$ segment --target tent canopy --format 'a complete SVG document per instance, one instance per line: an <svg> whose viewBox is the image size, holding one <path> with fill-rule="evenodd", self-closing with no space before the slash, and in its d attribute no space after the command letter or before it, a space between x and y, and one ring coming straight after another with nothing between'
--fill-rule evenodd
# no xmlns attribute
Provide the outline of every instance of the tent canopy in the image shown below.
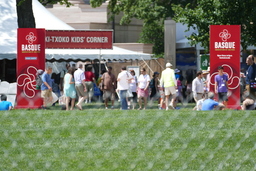
<svg viewBox="0 0 256 171"><path fill-rule="evenodd" d="M80 61L100 59L105 60L134 60L143 58L145 60L151 59L151 54L141 53L136 52L120 48L114 46L113 49L107 50L98 50L76 49L46 49L46 61ZM11 60L16 59L17 55L17 23L16 4L16 0L0 0L0 37L0 60L5 59ZM47 30L75 30L73 28L62 21L49 12L44 6L37 1L39 0L33 0L33 10L36 24L36 28L44 28Z"/></svg>

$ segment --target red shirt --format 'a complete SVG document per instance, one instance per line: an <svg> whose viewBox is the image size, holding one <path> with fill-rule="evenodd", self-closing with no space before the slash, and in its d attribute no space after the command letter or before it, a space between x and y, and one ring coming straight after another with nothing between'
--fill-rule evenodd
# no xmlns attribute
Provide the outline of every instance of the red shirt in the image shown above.
<svg viewBox="0 0 256 171"><path fill-rule="evenodd" d="M85 80L86 82L93 81L93 78L95 78L95 76L93 72L91 71L85 71L84 75L85 73Z"/></svg>

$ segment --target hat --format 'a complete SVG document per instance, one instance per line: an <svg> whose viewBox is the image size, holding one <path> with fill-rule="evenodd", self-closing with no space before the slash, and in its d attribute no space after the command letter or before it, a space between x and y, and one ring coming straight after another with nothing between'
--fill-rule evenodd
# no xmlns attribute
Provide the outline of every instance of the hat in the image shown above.
<svg viewBox="0 0 256 171"><path fill-rule="evenodd" d="M160 74L158 72L154 72L154 75Z"/></svg>
<svg viewBox="0 0 256 171"><path fill-rule="evenodd" d="M203 70L202 72L203 74L207 74L210 73L206 70Z"/></svg>
<svg viewBox="0 0 256 171"><path fill-rule="evenodd" d="M166 62L166 67L171 67L172 65L172 64L168 62L167 64Z"/></svg>
<svg viewBox="0 0 256 171"><path fill-rule="evenodd" d="M176 68L175 71L175 73L179 73L180 71L180 70Z"/></svg>

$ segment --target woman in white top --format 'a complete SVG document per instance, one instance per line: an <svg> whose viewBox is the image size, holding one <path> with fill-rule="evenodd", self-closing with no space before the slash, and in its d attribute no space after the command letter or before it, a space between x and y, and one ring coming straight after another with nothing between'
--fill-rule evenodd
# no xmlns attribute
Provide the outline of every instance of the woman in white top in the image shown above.
<svg viewBox="0 0 256 171"><path fill-rule="evenodd" d="M137 101L137 85L138 81L136 75L135 76L135 72L134 70L130 70L130 72L133 77L133 78L130 83L129 86L129 88L132 93L133 97L129 97L129 100L131 106L132 104L132 109L134 109L136 105Z"/></svg>
<svg viewBox="0 0 256 171"><path fill-rule="evenodd" d="M150 81L150 77L147 73L146 75L146 69L144 68L141 69L141 74L138 79L138 93L139 109L137 110L141 110L142 108L142 98L144 101L144 109L146 109L147 103L147 99L149 95L149 89L148 89Z"/></svg>

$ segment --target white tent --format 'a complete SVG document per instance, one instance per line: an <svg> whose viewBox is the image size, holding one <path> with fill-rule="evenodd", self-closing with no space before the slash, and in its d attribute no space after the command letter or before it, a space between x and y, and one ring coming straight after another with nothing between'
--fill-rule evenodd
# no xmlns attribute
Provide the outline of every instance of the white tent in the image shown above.
<svg viewBox="0 0 256 171"><path fill-rule="evenodd" d="M75 49L46 49L46 59L52 61L74 60L74 61L90 59L89 60L99 59L101 57L102 60L129 60L142 59L147 60L151 59L151 54L141 53L136 52L116 47L111 50L97 50ZM16 4L16 0L1 0L0 3L0 60L5 59L10 59L8 60L16 59L17 47L17 23ZM33 10L35 18L36 24L36 28L44 28L48 30L74 30L74 29L54 16L43 6L36 0L33 0Z"/></svg>

